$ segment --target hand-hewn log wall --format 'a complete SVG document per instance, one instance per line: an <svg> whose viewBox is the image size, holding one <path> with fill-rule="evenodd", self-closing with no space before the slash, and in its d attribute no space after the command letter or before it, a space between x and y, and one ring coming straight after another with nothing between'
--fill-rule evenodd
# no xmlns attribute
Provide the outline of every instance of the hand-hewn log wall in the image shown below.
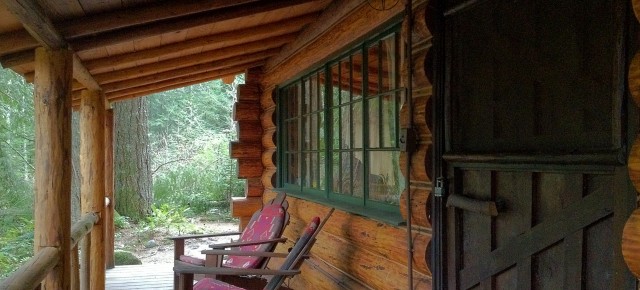
<svg viewBox="0 0 640 290"><path fill-rule="evenodd" d="M318 237L318 241L312 250L312 257L303 264L302 273L289 282L290 287L303 289L312 284L314 289L408 289L408 272L406 228L389 225L370 219L337 210L332 216ZM261 88L265 88L260 100L262 112L262 162L264 167L262 182L265 188L263 200L271 199L276 195L271 189L277 185L273 182L276 171L276 153L275 91L277 86L309 69L314 65L348 47L355 40L360 39L393 17L401 14L404 7L401 2L388 11L375 11L364 0L349 0L333 2L320 17L321 21L312 24L302 33L314 34L313 38L303 37L283 49L289 55L279 55L266 64ZM430 158L431 154L430 109L431 86L427 77L428 51L430 44L430 34L426 25L424 0L414 1L414 15L415 27L410 33L404 33L405 41L409 34L413 36L413 83L414 93L412 101L414 105L413 116L409 116L406 103L401 110L401 127L407 127L409 118L413 119L414 128L419 136L419 146L411 157L411 173L402 172L411 184L412 213L414 226L412 233L414 245L413 266L414 289L431 289L431 274L427 264L427 250L431 238L428 217L429 199L431 187ZM314 216L324 216L328 208L322 205L288 196L291 221L284 234L287 238L295 240L306 223ZM288 243L278 247L278 251L284 251L292 245ZM400 210L406 218L405 202L401 202ZM406 164L407 158L404 153L400 163ZM277 267L278 262L272 258L272 268ZM406 190L401 197L407 199Z"/></svg>
<svg viewBox="0 0 640 290"><path fill-rule="evenodd" d="M233 108L233 118L236 123L237 134L238 139L230 144L230 155L237 160L238 168L238 178L248 180L245 184L245 197L241 198L234 198L232 201L232 215L240 219L240 228L242 229L247 224L253 213L262 206L262 200L260 197L263 190L263 186L260 180L263 174L262 153L263 152L262 139L263 130L261 126L261 107L259 102L261 93L260 85L260 81L262 77L262 71L258 68L248 69L245 75L245 84L238 86L236 101Z"/></svg>
<svg viewBox="0 0 640 290"><path fill-rule="evenodd" d="M624 259L632 273L640 279L640 207L632 213L625 226L622 239L622 250ZM636 106L640 106L640 52L636 52L629 68L628 77L629 90L632 98L635 102ZM632 183L638 192L640 192L640 136L638 136L633 145L628 160L628 169L630 178ZM634 14L639 21L640 19L640 0L631 0Z"/></svg>

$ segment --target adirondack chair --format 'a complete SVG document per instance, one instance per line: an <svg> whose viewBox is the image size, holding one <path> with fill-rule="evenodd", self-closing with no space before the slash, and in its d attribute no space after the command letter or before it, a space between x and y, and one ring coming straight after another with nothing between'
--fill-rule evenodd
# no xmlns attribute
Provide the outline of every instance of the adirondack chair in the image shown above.
<svg viewBox="0 0 640 290"><path fill-rule="evenodd" d="M256 255L252 253L266 252L270 253L274 250L277 243L285 242L286 238L281 237L285 227L289 224L288 203L286 200L286 194L280 193L274 199L263 205L262 209L256 212L252 217L245 229L241 232L232 232L183 236L168 238L174 241L174 260L175 260L198 267L210 266L245 269L260 269L265 267L270 257ZM220 254L206 253L206 259L202 259L195 257L184 255L184 248L185 240L199 238L227 236L232 236L235 235L240 235L239 241L209 245L210 248L216 250L232 248L236 254L235 255L226 253ZM178 276L175 272L174 281L174 288L177 288L178 282Z"/></svg>
<svg viewBox="0 0 640 290"><path fill-rule="evenodd" d="M227 290L231 289L240 290L267 289L265 290L289 289L285 287L281 287L287 277L293 276L300 273L299 269L304 259L306 259L311 248L316 241L316 237L334 210L335 209L331 209L322 221L317 217L313 218L301 236L296 242L294 246L286 256L284 261L279 270L261 269L236 269L216 267L197 267L177 260L174 266L174 272L179 274L179 290ZM220 277L226 276L235 277L232 284L211 278L205 278L200 280L194 285L194 274L214 274ZM269 257L281 257L273 253L263 253L259 254ZM258 277L264 275L269 275L269 280ZM222 251L211 250L217 254Z"/></svg>

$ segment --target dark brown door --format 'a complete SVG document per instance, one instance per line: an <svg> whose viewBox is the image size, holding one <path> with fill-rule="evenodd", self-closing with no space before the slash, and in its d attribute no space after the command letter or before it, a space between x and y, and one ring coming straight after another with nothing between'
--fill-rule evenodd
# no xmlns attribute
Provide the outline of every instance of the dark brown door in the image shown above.
<svg viewBox="0 0 640 290"><path fill-rule="evenodd" d="M444 99L446 103L443 166L448 185L448 195L464 202L451 202L444 212L445 286L450 289L636 289L636 283L621 258L621 235L623 224L633 208L636 194L629 181L626 165L628 135L630 110L624 87L627 0L552 0L508 1L504 0L464 1L445 1L447 9L444 25L446 59ZM493 203L498 207L497 216L484 209Z"/></svg>

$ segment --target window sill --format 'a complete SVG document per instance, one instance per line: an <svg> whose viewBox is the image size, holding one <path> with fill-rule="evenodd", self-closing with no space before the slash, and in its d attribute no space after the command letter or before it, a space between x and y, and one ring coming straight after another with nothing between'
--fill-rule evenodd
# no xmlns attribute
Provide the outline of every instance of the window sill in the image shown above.
<svg viewBox="0 0 640 290"><path fill-rule="evenodd" d="M353 214L369 218L378 221L380 221L393 226L401 226L406 225L406 222L398 211L390 211L374 208L367 208L360 206L346 204L342 204L337 201L332 201L320 196L305 193L299 190L284 188L274 188L273 191L286 193L288 195L301 199L317 203L326 206L332 207Z"/></svg>

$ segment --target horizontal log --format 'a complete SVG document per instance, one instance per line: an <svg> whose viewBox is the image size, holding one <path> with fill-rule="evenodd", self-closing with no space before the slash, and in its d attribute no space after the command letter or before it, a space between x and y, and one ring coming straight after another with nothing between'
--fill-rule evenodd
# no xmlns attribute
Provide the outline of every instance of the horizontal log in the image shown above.
<svg viewBox="0 0 640 290"><path fill-rule="evenodd" d="M275 106L267 108L263 107L263 111L260 117L262 127L266 130L272 129L276 129L276 125Z"/></svg>
<svg viewBox="0 0 640 290"><path fill-rule="evenodd" d="M246 158L261 158L262 148L261 143L245 142L230 142L230 154L231 158L237 158L235 159Z"/></svg>
<svg viewBox="0 0 640 290"><path fill-rule="evenodd" d="M331 217L322 231L349 241L354 247L366 249L380 256L400 264L407 265L407 256L406 229L385 224L363 217L336 210ZM289 211L292 217L301 220L309 220L315 216L323 216L327 209L325 206L312 202L289 196L288 195L289 207ZM414 266L417 272L430 276L430 272L423 257L425 253L415 256L414 261ZM426 237L426 240L431 240L428 234L418 233L414 231L414 241L425 240L424 238L417 238L422 235ZM422 245L415 244L416 251L425 251L428 241L421 241ZM275 193L266 190L263 197L266 201L275 197Z"/></svg>
<svg viewBox="0 0 640 290"><path fill-rule="evenodd" d="M245 73L245 84L252 85L259 85L264 75L262 67L255 67L248 69ZM312 13L310 14L304 15L296 18L303 18L300 20L306 20L306 23L295 24L294 27L300 27L314 21L311 19L316 19L318 15L317 13ZM264 24L261 26L265 26L271 29L272 24Z"/></svg>
<svg viewBox="0 0 640 290"><path fill-rule="evenodd" d="M208 72L214 70L219 70L244 64L263 60L279 52L279 48L274 48L251 54L238 56L201 63L194 65L166 71L144 76L130 76L130 79L122 81L104 84L103 85L103 90L107 93L113 92L130 88L154 83L175 78L193 75Z"/></svg>
<svg viewBox="0 0 640 290"><path fill-rule="evenodd" d="M276 184L276 168L270 167L269 168L265 168L265 169L261 178L262 183L265 188L271 189L275 188Z"/></svg>
<svg viewBox="0 0 640 290"><path fill-rule="evenodd" d="M640 209L636 209L631 215L627 221L624 227L622 238L622 253L625 261L630 271L638 278L640 278Z"/></svg>
<svg viewBox="0 0 640 290"><path fill-rule="evenodd" d="M416 130L419 143L424 144L428 144L432 143L431 131L430 130L432 122L431 117L431 106L432 102L430 96L414 96L413 101L413 128ZM402 105L400 112L400 128L409 128L409 117L408 104L406 103Z"/></svg>
<svg viewBox="0 0 640 290"><path fill-rule="evenodd" d="M6 279L0 283L0 289L7 290L12 290L33 289L39 286L41 282L56 265L58 263L61 254L59 249L54 247L46 247L39 249L37 253Z"/></svg>
<svg viewBox="0 0 640 290"><path fill-rule="evenodd" d="M262 207L262 197L233 197L231 204L231 213L233 217L250 217L258 210Z"/></svg>
<svg viewBox="0 0 640 290"><path fill-rule="evenodd" d="M446 207L454 207L466 211L478 213L493 217L498 216L499 208L496 202L491 201L479 200L465 196L457 194L450 194L447 198Z"/></svg>
<svg viewBox="0 0 640 290"><path fill-rule="evenodd" d="M433 163L432 162L432 147L429 145L419 145L416 151L411 154L411 175L408 179L412 181L421 182L431 182L432 170ZM406 162L407 154L403 151L400 156L400 166L402 174L407 178L406 166Z"/></svg>
<svg viewBox="0 0 640 290"><path fill-rule="evenodd" d="M270 1L257 3L253 3L231 7L179 18L137 26L131 28L102 33L72 40L71 43L73 48L77 51L83 51L117 44L178 31L232 19L236 19L259 13L267 12L287 7L312 1L313 0L283 0L281 1Z"/></svg>
<svg viewBox="0 0 640 290"><path fill-rule="evenodd" d="M261 197L263 194L264 189L261 180L261 178L247 178L245 181L245 196L250 197Z"/></svg>
<svg viewBox="0 0 640 290"><path fill-rule="evenodd" d="M370 247L354 244L344 237L337 236L325 230L330 225L327 225L317 237L317 241L311 250L311 256L324 261L343 272L348 273L360 281L362 281L369 287L375 289L407 289L407 268L406 263L399 263L390 257L385 256L373 251ZM304 227L306 220L300 220L292 216L290 224L285 230L285 234L288 239L294 239L299 236L300 232ZM414 268L414 289L422 289L430 283L430 274L423 273ZM426 249L427 245L417 244L415 248ZM406 243L400 236L397 243ZM403 256L406 258L406 251ZM333 215L329 220L333 220Z"/></svg>
<svg viewBox="0 0 640 290"><path fill-rule="evenodd" d="M412 188L411 194L412 214L412 225L425 228L431 228L431 224L429 219L430 215L431 197L430 190L426 189L422 189ZM407 192L406 190L401 194L400 201L400 211L402 216L406 221L407 217L407 208L406 204Z"/></svg>
<svg viewBox="0 0 640 290"><path fill-rule="evenodd" d="M86 16L79 19L73 19L61 22L57 24L62 34L68 39L78 38L82 36L102 33L108 31L179 17L224 8L231 6L254 2L257 0L209 0L207 1L164 1L157 3L149 3L135 7L129 7L122 9Z"/></svg>
<svg viewBox="0 0 640 290"><path fill-rule="evenodd" d="M260 121L244 121L242 122L236 122L236 128L237 140L241 142L261 142L263 134L263 130Z"/></svg>
<svg viewBox="0 0 640 290"><path fill-rule="evenodd" d="M259 85L253 84L242 84L244 85L239 85L237 89L237 97L236 97L238 101L248 101L246 102L255 101L259 101L261 96L260 97L261 91Z"/></svg>
<svg viewBox="0 0 640 290"><path fill-rule="evenodd" d="M301 267L301 272L306 274L304 275L297 275L291 278L287 284L292 289L306 289L309 285L313 285L319 289L367 289L364 283L358 281L349 274L341 271L320 259L311 258L306 260Z"/></svg>
<svg viewBox="0 0 640 290"><path fill-rule="evenodd" d="M235 51L236 55L240 53L249 53L269 48L276 47L273 43L277 43L277 40L298 31L300 27L315 19L315 13L302 16L234 31L219 33L143 50L132 52L96 59L86 61L87 68L93 72L106 68L117 66L131 66L140 61L154 60L169 54L176 54L180 52L186 53L190 53L194 47L203 47L204 52L209 52L214 55L218 55L228 53ZM258 50L257 50L260 44L264 45Z"/></svg>
<svg viewBox="0 0 640 290"><path fill-rule="evenodd" d="M133 88L128 90L112 93L107 95L108 101L111 102L123 100L145 96L156 93L184 87L218 79L225 76L238 74L236 72L231 72L235 69L229 69L220 71L203 74L198 75L194 77L187 77L179 78L145 86Z"/></svg>
<svg viewBox="0 0 640 290"><path fill-rule="evenodd" d="M263 61L253 62L245 64L240 64L236 66L222 69L208 71L194 75L175 77L175 78L146 85L139 86L106 94L108 99L116 99L122 96L128 96L137 97L147 95L149 91L164 91L166 90L185 86L188 82L188 85L220 78L225 76L237 74L242 71L248 66L258 63L263 63ZM161 89L163 90L156 90Z"/></svg>
<svg viewBox="0 0 640 290"><path fill-rule="evenodd" d="M627 164L630 179L637 192L640 192L640 136L638 136L634 142L630 151L628 159L628 166Z"/></svg>
<svg viewBox="0 0 640 290"><path fill-rule="evenodd" d="M22 65L29 63L33 63L35 60L35 54L33 48L26 51L22 51L0 56L0 64L2 64L3 68L15 68Z"/></svg>
<svg viewBox="0 0 640 290"><path fill-rule="evenodd" d="M276 150L275 148L271 148L269 149L265 149L262 154L262 163L264 167L264 168L271 169L276 169L276 163L277 165L276 158L276 153L275 155Z"/></svg>
<svg viewBox="0 0 640 290"><path fill-rule="evenodd" d="M237 170L238 172L237 177L241 179L248 178L253 178L262 176L263 170L262 159L255 159L241 158L237 160Z"/></svg>
<svg viewBox="0 0 640 290"><path fill-rule="evenodd" d="M0 55L4 56L8 54L29 50L31 51L40 45L24 28L19 30L11 31L0 34ZM30 54L33 56L33 53Z"/></svg>
<svg viewBox="0 0 640 290"><path fill-rule="evenodd" d="M268 149L275 149L277 141L276 140L276 128L271 128L264 130L264 132L262 138L262 142L263 148Z"/></svg>
<svg viewBox="0 0 640 290"><path fill-rule="evenodd" d="M252 101L253 102L245 101L239 101L233 104L232 115L233 120L241 122L244 121L255 121L260 120L261 111L261 107L259 103Z"/></svg>
<svg viewBox="0 0 640 290"><path fill-rule="evenodd" d="M71 231L71 248L75 247L80 240L85 237L86 234L90 233L93 227L99 220L99 216L95 213L88 213L84 215L72 226Z"/></svg>

